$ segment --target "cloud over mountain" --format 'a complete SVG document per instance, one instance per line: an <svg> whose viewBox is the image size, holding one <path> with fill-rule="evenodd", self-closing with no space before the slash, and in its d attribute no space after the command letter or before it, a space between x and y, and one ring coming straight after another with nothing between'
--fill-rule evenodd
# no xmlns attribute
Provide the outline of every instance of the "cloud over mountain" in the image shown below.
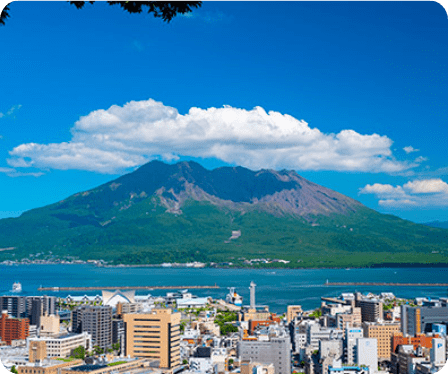
<svg viewBox="0 0 448 374"><path fill-rule="evenodd" d="M395 173L415 167L417 163L410 161L398 161L392 154L391 147L393 142L389 137L376 134L365 135L346 128L336 134L323 132L289 115L273 111L267 112L259 106L249 110L230 107L201 109L194 107L185 114L181 114L174 108L150 99L143 101L132 101L122 106L115 105L106 110L100 109L80 118L71 130L72 138L67 142L46 144L28 143L19 145L10 151L9 164L14 167L28 167L58 169L78 169L106 173L112 173L137 166L155 158L170 160L183 156L207 158L216 158L228 163L241 165L252 169L265 168L284 168L300 170L326 170Z"/></svg>
<svg viewBox="0 0 448 374"><path fill-rule="evenodd" d="M427 179L410 181L401 186L393 186L389 184L382 184L376 183L372 185L367 185L360 190L360 194L374 194L380 199L378 204L385 206L402 208L407 206L432 207L448 206L448 184L438 177L433 179Z"/></svg>

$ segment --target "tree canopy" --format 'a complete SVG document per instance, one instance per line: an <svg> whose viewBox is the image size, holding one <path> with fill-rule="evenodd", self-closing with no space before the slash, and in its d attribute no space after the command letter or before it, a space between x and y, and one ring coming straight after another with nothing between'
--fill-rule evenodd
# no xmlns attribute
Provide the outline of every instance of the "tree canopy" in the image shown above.
<svg viewBox="0 0 448 374"><path fill-rule="evenodd" d="M202 1L193 1L185 2L181 1L177 2L149 1L106 1L110 5L119 5L124 10L132 14L139 13L146 9L148 14L153 14L154 17L159 18L166 22L170 22L176 15L188 13L192 12L193 8L197 8L202 5ZM10 17L10 9L8 3L2 11L0 18L0 25L5 25L6 19ZM77 9L82 9L87 2L85 1L69 1L70 4L75 5ZM95 1L88 1L92 5Z"/></svg>

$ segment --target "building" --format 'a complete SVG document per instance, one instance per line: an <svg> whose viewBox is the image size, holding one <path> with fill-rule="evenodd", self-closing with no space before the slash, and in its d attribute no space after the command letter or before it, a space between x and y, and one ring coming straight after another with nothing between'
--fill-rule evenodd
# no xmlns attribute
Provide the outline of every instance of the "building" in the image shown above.
<svg viewBox="0 0 448 374"><path fill-rule="evenodd" d="M0 296L0 311L7 311L10 317L17 318L27 318L27 305L26 298L21 296Z"/></svg>
<svg viewBox="0 0 448 374"><path fill-rule="evenodd" d="M42 315L40 318L40 326L39 335L42 337L55 337L60 334L60 319L59 315Z"/></svg>
<svg viewBox="0 0 448 374"><path fill-rule="evenodd" d="M291 359L290 340L289 336L284 336L282 337L270 337L270 339L266 341L255 340L243 340L238 343L238 355L242 361L249 361L258 362L264 364L273 364L275 369L276 374L291 374Z"/></svg>
<svg viewBox="0 0 448 374"><path fill-rule="evenodd" d="M377 339L371 338L358 338L357 341L356 362L358 366L367 366L369 369L369 374L375 373L377 371L378 363L378 346Z"/></svg>
<svg viewBox="0 0 448 374"><path fill-rule="evenodd" d="M286 315L288 324L292 321L298 316L300 316L303 312L302 307L299 305L288 305L287 308L287 313Z"/></svg>
<svg viewBox="0 0 448 374"><path fill-rule="evenodd" d="M52 296L34 296L30 297L26 297L26 316L30 321L30 325L40 326L40 319L42 315L46 314L50 315L51 314L56 314L56 297Z"/></svg>
<svg viewBox="0 0 448 374"><path fill-rule="evenodd" d="M315 350L319 348L319 340L342 340L344 336L344 331L334 328L326 328L321 326L314 321L312 321L306 325L305 331L306 335L306 344L311 347L312 350Z"/></svg>
<svg viewBox="0 0 448 374"><path fill-rule="evenodd" d="M57 337L52 337L28 338L28 344L40 344L43 342L46 346L46 353L47 357L51 358L56 357L67 357L71 355L74 349L80 347L78 346L83 346L88 352L92 350L92 339L90 334L86 332L78 334L74 333L67 334Z"/></svg>
<svg viewBox="0 0 448 374"><path fill-rule="evenodd" d="M381 323L363 322L364 337L377 339L378 345L378 355L379 359L384 359L389 360L391 356L392 344L392 336L400 331L400 325L397 323Z"/></svg>
<svg viewBox="0 0 448 374"><path fill-rule="evenodd" d="M392 337L392 352L396 351L397 346L402 345L412 345L415 350L419 346L426 348L432 348L432 341L434 336L428 336L424 334L418 334L417 333L415 337L409 336L404 337L402 333L395 333Z"/></svg>
<svg viewBox="0 0 448 374"><path fill-rule="evenodd" d="M180 323L181 313L173 313L171 309L156 309L151 313L138 313L124 314L123 317L125 333L125 356L129 355L133 357L148 358L156 360L160 360L160 367L165 368L172 368L180 365Z"/></svg>
<svg viewBox="0 0 448 374"><path fill-rule="evenodd" d="M447 361L446 342L446 340L442 338L433 338L432 341L432 345L430 353L431 363L437 365L445 365Z"/></svg>
<svg viewBox="0 0 448 374"><path fill-rule="evenodd" d="M120 351L124 353L125 347L125 336L124 321L121 319L113 319L112 322L112 344L119 344L120 346Z"/></svg>
<svg viewBox="0 0 448 374"><path fill-rule="evenodd" d="M249 360L245 361L242 361L240 366L241 370L241 374L275 374L275 369L273 364L265 364L254 362L253 362Z"/></svg>
<svg viewBox="0 0 448 374"><path fill-rule="evenodd" d="M22 340L26 339L29 335L29 320L26 318L10 318L7 312L3 310L0 320L0 341L5 341L7 345L11 345L12 341L17 340Z"/></svg>
<svg viewBox="0 0 448 374"><path fill-rule="evenodd" d="M60 374L63 369L67 368L72 366L81 364L83 361L79 359L75 359L69 362L65 362L45 359L45 360L37 365L34 363L29 363L17 367L18 374Z"/></svg>
<svg viewBox="0 0 448 374"><path fill-rule="evenodd" d="M361 314L362 322L377 322L383 320L383 304L380 300L374 299L362 299L356 301L356 307L359 307L361 310Z"/></svg>
<svg viewBox="0 0 448 374"><path fill-rule="evenodd" d="M363 338L363 332L362 328L358 327L353 328L353 327L346 326L345 332L345 336L343 341L344 353L344 362L349 365L354 365L356 361L357 357L357 347L358 339Z"/></svg>
<svg viewBox="0 0 448 374"><path fill-rule="evenodd" d="M412 307L408 305L403 305L401 311L401 318L402 330L405 335L413 335L432 331L432 325L444 323L448 323L448 307L444 306Z"/></svg>
<svg viewBox="0 0 448 374"><path fill-rule="evenodd" d="M112 306L99 306L83 305L74 310L72 314L72 332L79 333L88 332L91 336L93 346L97 346L103 349L109 349L112 345Z"/></svg>
<svg viewBox="0 0 448 374"><path fill-rule="evenodd" d="M47 359L47 353L46 346L45 342L41 341L31 341L33 342L29 342L29 362L31 363L40 362L38 363L43 362L46 357Z"/></svg>

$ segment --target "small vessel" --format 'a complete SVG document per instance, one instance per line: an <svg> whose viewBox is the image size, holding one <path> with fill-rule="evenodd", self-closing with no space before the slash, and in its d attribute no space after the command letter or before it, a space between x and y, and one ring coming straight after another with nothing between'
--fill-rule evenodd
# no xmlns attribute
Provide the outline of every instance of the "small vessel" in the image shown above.
<svg viewBox="0 0 448 374"><path fill-rule="evenodd" d="M229 289L229 293L226 297L226 302L240 307L242 306L242 297L235 292L235 288L234 287L230 287Z"/></svg>
<svg viewBox="0 0 448 374"><path fill-rule="evenodd" d="M13 284L11 292L15 293L19 293L22 292L22 287L21 283L17 282L13 283Z"/></svg>

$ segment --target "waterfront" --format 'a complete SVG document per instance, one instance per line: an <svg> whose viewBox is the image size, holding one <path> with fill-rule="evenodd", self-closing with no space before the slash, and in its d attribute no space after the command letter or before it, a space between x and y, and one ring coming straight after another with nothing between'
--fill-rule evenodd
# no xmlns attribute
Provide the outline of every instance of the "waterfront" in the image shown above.
<svg viewBox="0 0 448 374"><path fill-rule="evenodd" d="M39 287L64 287L151 286L189 285L194 286L217 284L219 289L199 289L191 291L198 296L210 296L224 299L228 292L227 287L236 287L236 291L243 296L243 303L247 305L249 297L249 282L254 281L257 285L257 305L269 305L272 311L283 313L286 309L286 305L299 304L305 309L312 309L320 306L320 296L329 297L336 296L343 292L392 292L398 297L412 298L421 296L438 297L447 297L447 287L351 286L325 286L326 281L333 282L372 282L411 283L446 283L448 279L448 268L393 268L371 269L216 269L208 268L197 269L185 268L105 268L88 265L18 265L14 266L0 266L0 294L9 294L14 281L21 282L23 289L21 295L27 296L44 294L38 291ZM44 292L46 294L64 297L68 294L75 295L97 295L100 291L82 292ZM161 290L137 291L137 294L165 295L167 291Z"/></svg>

